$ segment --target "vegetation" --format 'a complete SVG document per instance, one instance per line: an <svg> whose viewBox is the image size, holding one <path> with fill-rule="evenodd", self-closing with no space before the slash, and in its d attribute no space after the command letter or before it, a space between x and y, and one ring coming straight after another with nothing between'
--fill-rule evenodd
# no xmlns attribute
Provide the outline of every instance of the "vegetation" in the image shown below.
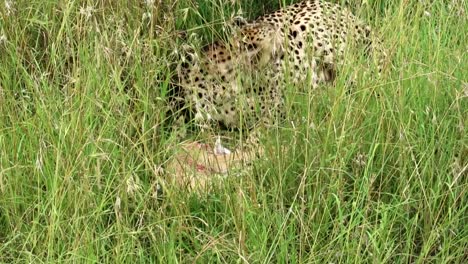
<svg viewBox="0 0 468 264"><path fill-rule="evenodd" d="M290 1L190 1L127 1L121 0L75 1L35 0L25 1L1 0L0 9L0 263L80 262L115 263L125 262L194 263L328 263L332 262L461 263L466 261L468 244L467 213L467 172L468 156L466 123L468 95L467 18L465 1L420 1L394 0L345 1L349 7L379 31L394 65L381 78L367 74L363 63L354 63L343 68L334 86L308 92L306 97L292 93L288 101L291 108L285 122L262 139L267 151L254 165L253 172L241 177L227 177L205 193L192 193L175 186L165 186L163 198L157 188L162 178L161 171L174 146L180 143L166 115L167 94L180 48L185 44L197 46L223 35L223 23L239 13L252 18ZM351 93L344 85L352 74L356 79ZM185 39L179 38L181 30L188 30ZM186 136L196 137L196 130Z"/></svg>

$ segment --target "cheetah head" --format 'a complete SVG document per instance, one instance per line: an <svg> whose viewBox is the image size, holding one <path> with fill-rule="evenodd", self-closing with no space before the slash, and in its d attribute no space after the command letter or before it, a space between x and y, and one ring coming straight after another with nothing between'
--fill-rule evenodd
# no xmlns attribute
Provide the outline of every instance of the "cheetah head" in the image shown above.
<svg viewBox="0 0 468 264"><path fill-rule="evenodd" d="M235 33L232 41L234 46L238 51L243 59L245 64L252 64L258 66L264 66L271 62L273 57L282 52L283 48L283 41L280 30L272 25L267 23L251 23L243 26Z"/></svg>
<svg viewBox="0 0 468 264"><path fill-rule="evenodd" d="M282 49L282 40L278 29L267 23L251 23L238 27L228 41L218 41L205 46L199 51L187 51L179 62L175 84L178 97L185 107L189 107L195 116L203 120L220 120L222 117L217 117L220 112L219 106L227 107L227 102L235 100L239 93L247 88L248 82L257 76L261 76L260 71L268 67L273 59Z"/></svg>

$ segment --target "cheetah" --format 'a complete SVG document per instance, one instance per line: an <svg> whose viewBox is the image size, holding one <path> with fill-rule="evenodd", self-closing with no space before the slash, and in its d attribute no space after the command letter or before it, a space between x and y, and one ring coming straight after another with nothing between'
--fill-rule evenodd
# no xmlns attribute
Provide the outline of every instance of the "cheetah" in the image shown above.
<svg viewBox="0 0 468 264"><path fill-rule="evenodd" d="M200 53L190 56L178 66L176 83L179 89L175 98L187 108L197 122L218 122L227 127L249 126L260 121L269 122L284 114L284 91L286 86L317 88L320 84L333 82L339 65L343 64L346 48L357 47L365 53L375 53L378 40L371 28L341 5L319 0L309 0L294 4L269 14L264 15L251 22L239 20L238 27L228 41L216 41L202 48Z"/></svg>

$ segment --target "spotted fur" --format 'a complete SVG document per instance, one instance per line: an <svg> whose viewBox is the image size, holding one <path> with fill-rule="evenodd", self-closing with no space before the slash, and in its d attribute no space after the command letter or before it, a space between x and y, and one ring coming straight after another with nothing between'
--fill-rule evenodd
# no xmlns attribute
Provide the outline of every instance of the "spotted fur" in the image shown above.
<svg viewBox="0 0 468 264"><path fill-rule="evenodd" d="M215 42L204 47L199 55L195 55L190 61L181 63L177 75L177 83L181 90L180 99L198 121L217 121L231 127L236 127L261 120L268 122L283 113L284 91L286 84L316 88L322 83L331 83L335 78L338 65L343 64L346 50L351 47L357 47L367 53L378 50L379 56L385 54L376 48L379 42L369 26L340 5L318 0L310 0L298 3L272 13L260 17L253 21L240 26L227 42Z"/></svg>

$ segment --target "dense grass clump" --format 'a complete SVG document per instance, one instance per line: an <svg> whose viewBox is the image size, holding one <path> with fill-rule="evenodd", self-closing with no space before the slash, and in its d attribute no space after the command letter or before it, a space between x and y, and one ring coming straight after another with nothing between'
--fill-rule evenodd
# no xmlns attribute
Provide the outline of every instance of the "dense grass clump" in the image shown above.
<svg viewBox="0 0 468 264"><path fill-rule="evenodd" d="M467 14L465 1L342 1L380 33L392 60L392 67L381 77L371 76L357 63L344 67L334 86L300 95L292 93L287 101L291 108L285 121L263 139L265 154L248 174L241 177L228 177L207 193L190 193L175 186L165 186L163 200L158 197L157 185L162 176L160 172L179 139L167 115L167 96L181 44L199 45L224 36L223 23L239 13L252 18L292 1L188 1L142 1L104 0L100 1L0 0L0 263L83 262L110 263L130 262L191 263L285 263L374 262L461 263L466 261L468 244L467 222L468 112ZM346 85L349 76L355 76L355 85L350 92ZM179 38L181 29L187 31L185 39Z"/></svg>

